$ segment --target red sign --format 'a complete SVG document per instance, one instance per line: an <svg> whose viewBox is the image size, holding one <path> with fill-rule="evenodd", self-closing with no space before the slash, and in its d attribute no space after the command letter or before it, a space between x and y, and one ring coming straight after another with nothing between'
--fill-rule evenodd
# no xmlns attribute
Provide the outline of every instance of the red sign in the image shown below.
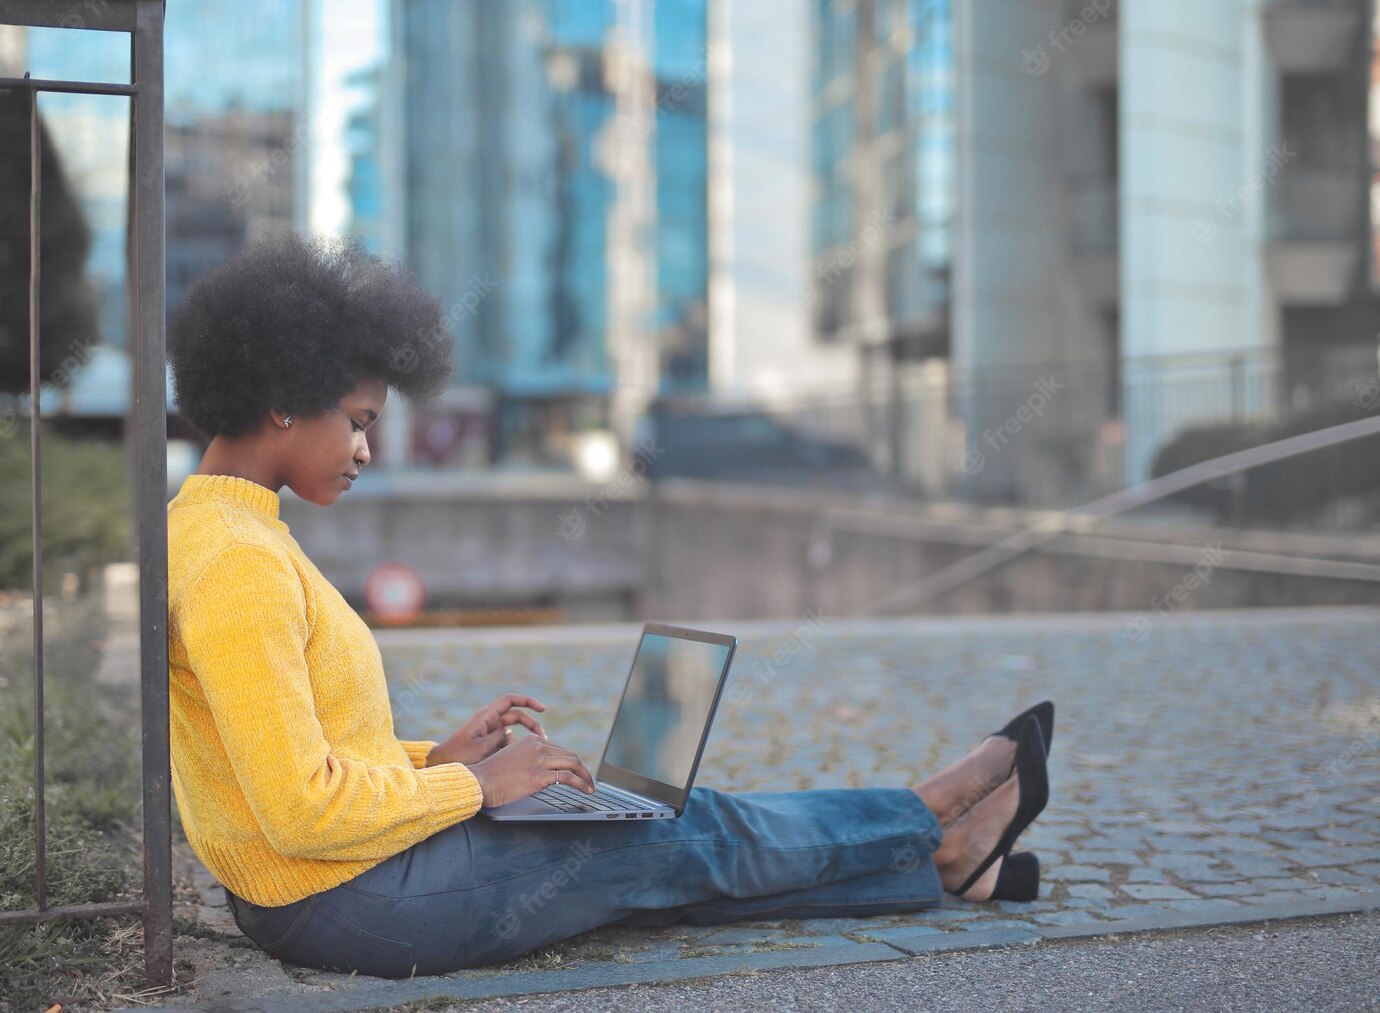
<svg viewBox="0 0 1380 1013"><path fill-rule="evenodd" d="M367 607L377 618L390 623L406 623L414 619L421 613L426 595L425 583L418 571L406 563L391 562L381 564L373 569L365 580L365 596Z"/></svg>

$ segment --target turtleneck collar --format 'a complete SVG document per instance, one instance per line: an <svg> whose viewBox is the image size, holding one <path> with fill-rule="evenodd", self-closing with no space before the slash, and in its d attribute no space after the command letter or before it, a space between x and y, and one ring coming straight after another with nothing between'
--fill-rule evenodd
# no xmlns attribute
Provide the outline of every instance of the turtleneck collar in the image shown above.
<svg viewBox="0 0 1380 1013"><path fill-rule="evenodd" d="M185 502L230 501L244 506L272 520L279 520L280 508L280 495L274 491L250 480L235 476L192 474L185 479L177 498Z"/></svg>

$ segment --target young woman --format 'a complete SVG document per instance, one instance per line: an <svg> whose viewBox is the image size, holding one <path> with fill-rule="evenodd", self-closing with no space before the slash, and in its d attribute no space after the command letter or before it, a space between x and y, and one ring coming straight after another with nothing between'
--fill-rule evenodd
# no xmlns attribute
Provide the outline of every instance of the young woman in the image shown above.
<svg viewBox="0 0 1380 1013"><path fill-rule="evenodd" d="M324 507L335 503L370 461L368 433L384 410L389 388L421 401L446 388L452 352L440 306L398 269L349 245L330 245L286 234L255 246L205 277L190 293L169 334L174 384L181 415L212 438L200 466L169 505L169 617L173 788L186 835L195 852L223 886L241 930L269 953L292 963L386 976L438 973L500 961L603 924L710 924L743 919L878 914L936 906L946 890L970 900L1035 897L1039 863L1011 847L1047 801L1046 757L1054 711L1049 701L1032 707L940 773L913 787L734 793L696 787L681 818L637 823L498 824L476 816L481 806L522 798L559 781L592 792L593 776L577 754L549 740L534 714L546 707L533 697L505 691L440 743L396 738L381 655L367 626L305 555L280 517L279 489Z"/></svg>

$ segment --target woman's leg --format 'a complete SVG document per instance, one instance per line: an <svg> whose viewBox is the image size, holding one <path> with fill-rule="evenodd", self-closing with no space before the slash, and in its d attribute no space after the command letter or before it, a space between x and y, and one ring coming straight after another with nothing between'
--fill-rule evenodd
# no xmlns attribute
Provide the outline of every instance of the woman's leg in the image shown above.
<svg viewBox="0 0 1380 1013"><path fill-rule="evenodd" d="M271 952L289 962L393 975L437 973L501 961L638 912L658 913L699 905L676 914L723 922L783 909L812 914L869 914L934 906L943 896L932 856L944 835L937 818L912 788L732 793L696 787L681 818L642 822L496 823L479 816L448 828L335 889L316 895L317 905L294 921Z"/></svg>

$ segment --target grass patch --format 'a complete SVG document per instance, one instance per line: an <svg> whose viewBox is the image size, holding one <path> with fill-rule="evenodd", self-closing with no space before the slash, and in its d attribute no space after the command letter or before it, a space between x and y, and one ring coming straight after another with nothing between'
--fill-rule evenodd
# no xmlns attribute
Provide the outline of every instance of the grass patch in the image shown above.
<svg viewBox="0 0 1380 1013"><path fill-rule="evenodd" d="M141 888L139 836L140 796L137 702L93 682L106 623L100 595L84 595L71 602L51 601L44 608L46 862L47 904L53 906L137 899ZM143 988L142 929L138 915L0 927L0 993L13 1009L43 1009L58 1001L96 1008L135 1000ZM26 910L35 906L34 756L32 627L28 618L0 617L0 910Z"/></svg>

